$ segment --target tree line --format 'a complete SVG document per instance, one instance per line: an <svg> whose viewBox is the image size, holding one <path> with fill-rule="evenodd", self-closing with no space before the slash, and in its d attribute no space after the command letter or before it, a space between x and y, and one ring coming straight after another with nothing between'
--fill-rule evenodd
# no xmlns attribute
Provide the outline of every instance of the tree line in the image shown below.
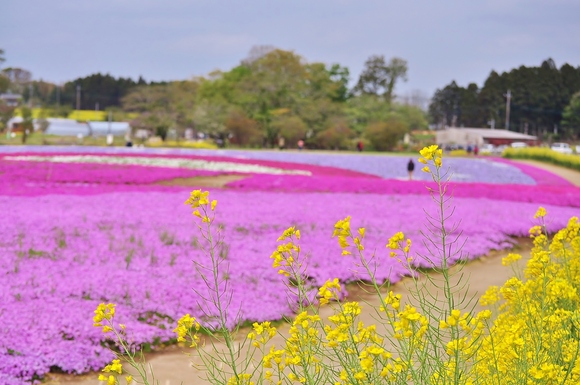
<svg viewBox="0 0 580 385"><path fill-rule="evenodd" d="M580 136L579 111L573 107L580 102L580 68L565 64L558 68L552 59L547 59L537 67L521 67L499 74L493 70L480 89L476 83L471 83L464 87L457 85L455 81L436 91L429 106L429 119L438 127L450 126L461 127L484 127L507 128L511 130L541 137L548 136L575 139ZM509 112L509 123L506 124L508 90L510 95Z"/></svg>
<svg viewBox="0 0 580 385"><path fill-rule="evenodd" d="M294 52L267 46L257 46L239 64L228 71L215 71L206 76L187 80L158 83L127 79L98 74L74 80L59 87L46 82L29 80L26 87L19 87L25 100L51 107L56 112L76 107L78 94L81 109L94 109L97 102L100 109L113 109L136 116L132 121L133 128L147 130L163 139L183 137L187 129L210 136L222 143L229 143L241 146L276 146L281 137L291 147L301 140L310 148L322 148L337 149L354 148L357 142L378 150L393 149L408 131L428 128L427 116L419 107L395 102L395 89L398 82L406 80L407 62L399 58L386 59L380 55L371 56L366 62L364 70L353 88L349 88L350 70L342 65L310 62Z"/></svg>

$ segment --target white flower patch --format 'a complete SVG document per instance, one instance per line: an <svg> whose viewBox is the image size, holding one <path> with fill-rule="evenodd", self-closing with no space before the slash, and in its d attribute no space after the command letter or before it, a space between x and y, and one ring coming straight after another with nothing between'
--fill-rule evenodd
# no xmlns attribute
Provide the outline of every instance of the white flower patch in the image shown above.
<svg viewBox="0 0 580 385"><path fill-rule="evenodd" d="M294 175L302 175L311 176L311 172L303 170L290 170L253 164L246 164L223 161L210 161L194 159L180 158L130 157L119 157L87 155L62 155L46 156L24 155L22 156L5 156L4 159L14 161L28 161L43 162L66 163L81 163L143 166L154 167L179 168L220 172L231 172L257 174Z"/></svg>

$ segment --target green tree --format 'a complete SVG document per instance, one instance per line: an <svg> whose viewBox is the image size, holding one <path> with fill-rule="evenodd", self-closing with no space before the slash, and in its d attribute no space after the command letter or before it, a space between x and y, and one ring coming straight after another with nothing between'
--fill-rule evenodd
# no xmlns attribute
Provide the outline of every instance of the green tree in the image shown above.
<svg viewBox="0 0 580 385"><path fill-rule="evenodd" d="M230 143L245 147L248 146L254 147L262 144L262 135L258 127L258 123L254 120L247 117L242 111L236 110L231 110L225 123L225 128L231 135Z"/></svg>
<svg viewBox="0 0 580 385"><path fill-rule="evenodd" d="M365 62L365 66L353 91L360 94L368 94L377 96L382 95L387 102L391 102L394 96L393 92L396 84L399 80L407 81L407 74L408 66L406 60L400 58L394 57L387 64L383 55L373 55Z"/></svg>
<svg viewBox="0 0 580 385"><path fill-rule="evenodd" d="M275 130L277 130L279 136L283 136L288 147L293 147L300 139L304 139L306 135L307 130L307 126L301 118L297 116L280 115L274 118L272 124Z"/></svg>
<svg viewBox="0 0 580 385"><path fill-rule="evenodd" d="M9 106L5 103L2 101L0 101L0 129L2 130L7 129L7 124L10 119L14 116L15 108L16 107Z"/></svg>
<svg viewBox="0 0 580 385"><path fill-rule="evenodd" d="M393 150L396 146L398 142L402 140L404 136L408 131L408 126L400 119L393 117L386 121L373 123L368 126L365 131L365 136L376 151L386 151Z"/></svg>
<svg viewBox="0 0 580 385"><path fill-rule="evenodd" d="M362 134L367 126L372 123L386 120L391 112L391 106L376 96L366 94L362 94L351 98L347 102L345 112L350 125L358 134Z"/></svg>
<svg viewBox="0 0 580 385"><path fill-rule="evenodd" d="M351 147L351 139L355 136L355 132L349 128L346 120L338 118L330 122L329 126L325 129L317 133L314 139L316 140L309 141L309 147L313 148L332 149L336 150L349 149Z"/></svg>
<svg viewBox="0 0 580 385"><path fill-rule="evenodd" d="M134 120L133 125L136 129L146 129L152 131L158 136L165 140L170 130L175 130L179 139L185 129L189 127L193 127L197 103L196 100L197 96L198 84L195 80L162 84L148 85L137 86L122 99L123 111L137 113L140 115Z"/></svg>
<svg viewBox="0 0 580 385"><path fill-rule="evenodd" d="M24 105L21 109L22 121L21 125L22 131L22 143L25 144L28 137L28 136L32 134L34 130L32 111L31 109L25 106Z"/></svg>
<svg viewBox="0 0 580 385"><path fill-rule="evenodd" d="M563 122L564 135L574 140L580 139L580 92L578 92L572 96L569 104L565 108L563 114Z"/></svg>
<svg viewBox="0 0 580 385"><path fill-rule="evenodd" d="M428 129L428 122L426 114L423 110L418 107L410 105L402 105L394 104L392 107L392 115L400 117L411 131L416 130L423 130Z"/></svg>

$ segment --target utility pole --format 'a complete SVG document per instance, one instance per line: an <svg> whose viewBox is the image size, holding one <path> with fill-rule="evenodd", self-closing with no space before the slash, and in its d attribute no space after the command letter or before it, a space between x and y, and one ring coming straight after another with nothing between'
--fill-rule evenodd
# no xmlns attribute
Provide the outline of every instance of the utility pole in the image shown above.
<svg viewBox="0 0 580 385"><path fill-rule="evenodd" d="M112 132L112 126L111 128L112 122L112 110L109 110L108 119L108 134L110 135Z"/></svg>
<svg viewBox="0 0 580 385"><path fill-rule="evenodd" d="M76 90L76 109L79 110L80 110L80 104L81 86L79 85L77 85Z"/></svg>
<svg viewBox="0 0 580 385"><path fill-rule="evenodd" d="M505 129L509 131L510 111L511 91L508 88L507 94L503 95L506 97L506 116Z"/></svg>
<svg viewBox="0 0 580 385"><path fill-rule="evenodd" d="M56 85L56 100L57 106L60 106L60 85Z"/></svg>
<svg viewBox="0 0 580 385"><path fill-rule="evenodd" d="M29 108L32 108L33 106L32 102L33 96L33 86L31 82L29 85L29 101L28 99L29 104Z"/></svg>

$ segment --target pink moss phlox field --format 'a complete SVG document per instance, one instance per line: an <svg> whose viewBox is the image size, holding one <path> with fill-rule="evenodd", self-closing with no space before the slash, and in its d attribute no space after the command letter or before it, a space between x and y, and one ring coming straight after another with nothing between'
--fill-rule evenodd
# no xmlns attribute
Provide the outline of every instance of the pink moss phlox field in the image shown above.
<svg viewBox="0 0 580 385"><path fill-rule="evenodd" d="M561 186L573 186L573 184L567 180L557 175L550 172L528 164L522 163L508 159L502 158L493 158L493 161L510 165L518 168L531 177L535 180L538 185Z"/></svg>
<svg viewBox="0 0 580 385"><path fill-rule="evenodd" d="M66 371L81 372L102 367L111 357L99 347L103 337L91 324L92 311L100 301L119 303L119 322L127 324L131 339L137 343L170 340L176 319L186 312L200 316L196 303L200 299L192 289L203 290L203 283L195 272L191 260L207 264L207 258L195 247L198 241L190 210L183 205L184 194L180 192L125 192L88 196L0 197L3 256L0 275L4 276L0 301L0 321L5 332L0 335L0 372L29 379L32 373L42 375L55 365ZM337 277L344 282L365 278L365 274L354 271L353 257L342 257L335 239L330 238L332 227L336 220L352 215L352 225L367 227L366 248L370 251L376 250L378 263L377 278L397 282L406 271L395 259L388 257L386 242L395 232L401 231L414 240L413 252L416 266L430 266L417 253L428 255L420 241L419 231L425 222L424 208L433 205L429 196L368 194L364 196L346 193L295 193L217 191L212 194L219 202L218 222L224 225L231 266L230 280L233 290L230 319L240 310L243 319L262 321L290 313L282 279L271 266L270 254L276 245L276 238L288 225L297 225L303 232L301 244L305 253L311 255L308 272L316 286L331 278ZM463 251L472 258L509 245L511 236L525 236L538 205L531 203L511 203L482 199L457 198L455 220L461 220L462 238L470 238ZM552 230L561 227L578 210L547 205ZM206 303L205 309L212 312L212 305Z"/></svg>
<svg viewBox="0 0 580 385"><path fill-rule="evenodd" d="M129 338L137 344L170 341L178 318L188 312L195 316L215 313L214 306L201 298L207 294L203 281L194 268L192 261L207 265L209 260L200 250L199 237L191 210L183 204L192 188L154 185L157 181L179 177L210 175L200 171L151 167L27 162L23 164L0 160L0 274L3 278L0 286L0 384L17 384L39 378L54 368L74 373L99 370L113 357L103 346L105 337L92 323L93 311L100 302L118 303L116 321L127 325ZM270 256L282 231L295 224L302 232L301 247L308 260L308 274L315 287L330 278L339 278L343 283L368 278L364 272L357 271L355 257L343 257L336 240L331 238L334 222L351 215L353 228L366 227L365 252L376 254L376 277L395 283L408 272L385 248L388 238L400 230L413 240L412 254L414 267L428 267L440 261L441 255L431 255L421 241L420 231L426 229L425 211L434 214L434 206L425 183L362 177L361 173L340 175L340 169L270 162L271 167L312 170L313 177L256 175L230 185L236 188L211 190L211 198L218 200L216 221L223 226L230 270L228 278L233 295L229 314L232 327L239 311L242 320L259 321L278 319L291 313L283 279L271 265ZM511 245L513 237L526 236L540 203L548 210L548 225L550 232L563 227L571 216L578 215L578 189L563 185L543 185L535 186L456 183L451 185L456 209L449 225L461 221L458 245L468 239L463 249L450 259L474 258Z"/></svg>
<svg viewBox="0 0 580 385"><path fill-rule="evenodd" d="M370 193L377 194L408 194L429 195L428 187L432 189L436 187L435 182L353 178L343 177L321 177L315 178L300 176L254 175L248 178L228 183L227 187L243 190L302 192L310 191L327 192L340 192L364 194ZM528 202L574 207L580 207L580 188L570 185L509 185L497 185L486 183L459 183L449 182L448 187L455 197L480 198L485 198L504 201Z"/></svg>
<svg viewBox="0 0 580 385"><path fill-rule="evenodd" d="M44 153L32 152L21 152L17 153L2 154L5 156L44 156L48 157L57 156L80 156L85 155L120 158L131 158L138 157L147 158L204 160L210 162L225 162L252 165L259 165L290 170L302 170L311 172L314 175L321 175L332 176L339 175L353 177L378 178L377 176L361 172L341 168L300 163L241 158L237 157L215 156L209 156L185 154L139 154L141 153L131 154L124 153L112 155L105 153L93 153L89 154L70 152L61 153L57 152ZM1 161L10 162L5 160L0 156ZM180 170L183 171L193 171L191 170Z"/></svg>

